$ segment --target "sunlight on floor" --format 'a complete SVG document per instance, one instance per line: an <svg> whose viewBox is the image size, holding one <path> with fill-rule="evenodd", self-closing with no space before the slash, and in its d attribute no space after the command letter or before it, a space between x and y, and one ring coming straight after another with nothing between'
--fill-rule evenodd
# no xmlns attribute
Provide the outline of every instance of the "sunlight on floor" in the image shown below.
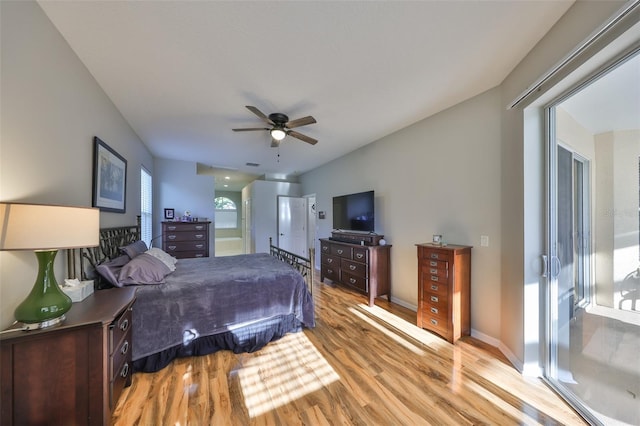
<svg viewBox="0 0 640 426"><path fill-rule="evenodd" d="M261 355L247 360L246 364L238 370L238 374L245 403L250 417L254 418L271 410L289 403L302 396L311 393L340 379L338 375L303 333L293 333L285 336L279 340L271 343L261 350Z"/></svg>
<svg viewBox="0 0 640 426"><path fill-rule="evenodd" d="M358 304L357 308L368 313L392 327L397 329L403 333L423 344L427 345L431 348L436 350L443 349L449 349L452 347L449 343L425 330L418 327L414 324L410 323L387 311L375 305L371 307L365 304Z"/></svg>

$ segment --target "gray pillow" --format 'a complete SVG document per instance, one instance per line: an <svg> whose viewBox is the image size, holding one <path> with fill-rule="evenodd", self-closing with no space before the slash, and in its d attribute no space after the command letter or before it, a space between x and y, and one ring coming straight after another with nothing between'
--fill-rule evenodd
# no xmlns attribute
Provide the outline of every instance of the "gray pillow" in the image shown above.
<svg viewBox="0 0 640 426"><path fill-rule="evenodd" d="M162 261L151 255L144 253L137 256L121 268L118 281L123 285L156 284L161 284L165 282L165 276L172 272Z"/></svg>
<svg viewBox="0 0 640 426"><path fill-rule="evenodd" d="M96 271L108 282L112 285L118 287L122 287L122 285L119 281L118 277L123 266L127 264L130 260L129 255L122 255L111 260L103 262L96 267Z"/></svg>
<svg viewBox="0 0 640 426"><path fill-rule="evenodd" d="M139 255L147 251L148 248L145 242L140 240L126 246L120 247L120 252L121 252L129 256L130 259L133 259Z"/></svg>

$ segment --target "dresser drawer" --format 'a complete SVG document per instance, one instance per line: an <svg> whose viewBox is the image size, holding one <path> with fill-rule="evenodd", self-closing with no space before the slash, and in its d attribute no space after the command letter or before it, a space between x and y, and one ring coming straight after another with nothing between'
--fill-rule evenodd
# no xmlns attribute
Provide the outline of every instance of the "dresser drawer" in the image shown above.
<svg viewBox="0 0 640 426"><path fill-rule="evenodd" d="M449 270L447 267L438 267L437 261L433 261L436 262L436 266L423 265L421 269L423 275L427 277L430 276L434 276L445 279L449 277ZM447 266L445 261L440 263L444 263L446 264L443 266Z"/></svg>
<svg viewBox="0 0 640 426"><path fill-rule="evenodd" d="M423 327L434 331L443 337L447 337L449 328L449 324L448 319L436 316L430 315L426 311L423 315Z"/></svg>
<svg viewBox="0 0 640 426"><path fill-rule="evenodd" d="M336 256L326 255L323 254L321 257L321 263L327 265L327 266L331 266L337 269L340 267L340 257Z"/></svg>
<svg viewBox="0 0 640 426"><path fill-rule="evenodd" d="M185 241L206 241L208 236L207 232L199 231L189 231L187 232L169 232L163 235L164 241L168 243L174 242Z"/></svg>
<svg viewBox="0 0 640 426"><path fill-rule="evenodd" d="M330 254L331 250L331 245L327 243L321 242L320 250L322 254Z"/></svg>
<svg viewBox="0 0 640 426"><path fill-rule="evenodd" d="M340 256L340 257L352 259L352 248L347 246L339 245L331 245L331 246L330 250L332 255Z"/></svg>
<svg viewBox="0 0 640 426"><path fill-rule="evenodd" d="M336 282L340 281L339 269L339 265L334 266L330 266L322 263L321 268L321 272L322 276Z"/></svg>
<svg viewBox="0 0 640 426"><path fill-rule="evenodd" d="M186 251L206 251L208 245L203 241L178 241L176 242L169 242L165 244L165 251L168 253Z"/></svg>
<svg viewBox="0 0 640 426"><path fill-rule="evenodd" d="M352 261L348 259L341 259L341 270L346 273L360 277L367 278L367 268L366 264Z"/></svg>
<svg viewBox="0 0 640 426"><path fill-rule="evenodd" d="M448 299L442 296L430 293L424 293L423 307L428 315L431 315L446 318L448 317Z"/></svg>
<svg viewBox="0 0 640 426"><path fill-rule="evenodd" d="M357 247L353 248L353 255L352 259L357 261L360 262L367 263L368 261L368 255L369 251L367 248L361 247Z"/></svg>
<svg viewBox="0 0 640 426"><path fill-rule="evenodd" d="M358 276L348 273L343 270L342 274L342 278L341 282L354 288L358 290L366 293L368 290L367 279L362 276Z"/></svg>
<svg viewBox="0 0 640 426"><path fill-rule="evenodd" d="M198 222L193 223L183 222L184 223L168 224L164 224L164 232L171 232L175 231L179 232L190 231L207 231L207 224L203 223L196 223Z"/></svg>
<svg viewBox="0 0 640 426"><path fill-rule="evenodd" d="M444 250L430 249L426 250L422 250L422 256L424 259L431 260L450 261L451 256L449 252Z"/></svg>
<svg viewBox="0 0 640 426"><path fill-rule="evenodd" d="M426 297L429 294L437 296L447 300L449 293L449 288L447 282L435 282L428 280L428 276L421 284L422 288L422 295Z"/></svg>
<svg viewBox="0 0 640 426"><path fill-rule="evenodd" d="M423 263L423 267L426 267L432 269L439 269L445 271L449 270L449 263L448 261L429 259Z"/></svg>

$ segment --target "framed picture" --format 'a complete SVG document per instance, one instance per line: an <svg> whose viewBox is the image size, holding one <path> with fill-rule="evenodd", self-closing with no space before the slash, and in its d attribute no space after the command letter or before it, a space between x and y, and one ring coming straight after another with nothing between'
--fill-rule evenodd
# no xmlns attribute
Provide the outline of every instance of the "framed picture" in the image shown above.
<svg viewBox="0 0 640 426"><path fill-rule="evenodd" d="M164 211L164 216L165 220L174 220L175 216L175 212L173 208L165 208Z"/></svg>
<svg viewBox="0 0 640 426"><path fill-rule="evenodd" d="M125 213L126 209L126 185L127 163L125 159L98 137L94 137L93 191L93 206L101 209L99 210L121 213Z"/></svg>

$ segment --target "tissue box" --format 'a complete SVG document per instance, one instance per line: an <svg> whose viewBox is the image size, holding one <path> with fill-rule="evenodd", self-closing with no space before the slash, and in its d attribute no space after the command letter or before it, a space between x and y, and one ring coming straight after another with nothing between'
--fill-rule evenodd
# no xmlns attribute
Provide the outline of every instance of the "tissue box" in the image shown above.
<svg viewBox="0 0 640 426"><path fill-rule="evenodd" d="M79 285L71 286L63 285L65 286L60 286L61 290L71 298L72 302L79 302L83 300L94 292L94 280L88 280L86 281L80 281Z"/></svg>

